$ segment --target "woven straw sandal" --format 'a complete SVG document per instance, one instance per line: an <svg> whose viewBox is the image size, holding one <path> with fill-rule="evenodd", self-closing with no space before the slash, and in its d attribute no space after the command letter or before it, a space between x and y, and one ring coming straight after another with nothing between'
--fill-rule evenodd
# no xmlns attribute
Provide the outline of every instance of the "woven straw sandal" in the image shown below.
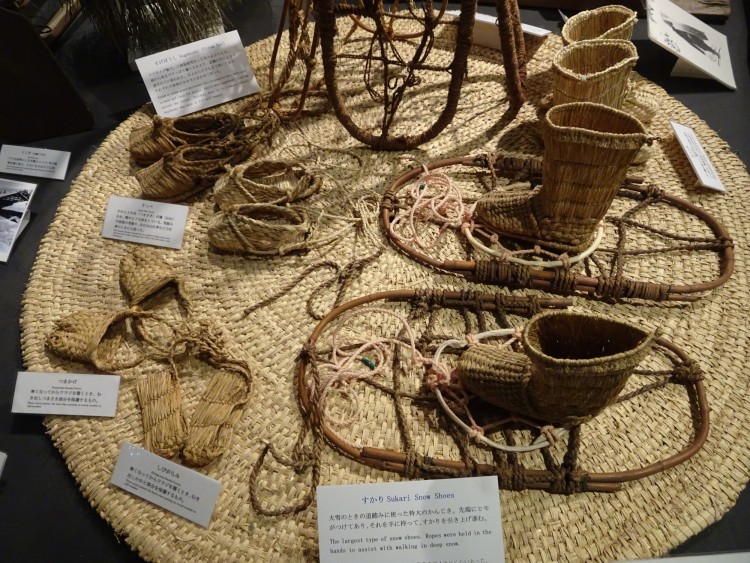
<svg viewBox="0 0 750 563"><path fill-rule="evenodd" d="M563 48L554 57L552 66L553 78L553 105L574 102L594 102L620 109L627 94L629 76L638 59L637 49L630 41L620 40L598 39L574 43Z"/></svg>
<svg viewBox="0 0 750 563"><path fill-rule="evenodd" d="M583 11L569 18L562 28L561 34L564 46L580 41L595 39L617 39L630 40L637 18L637 12L620 5L608 5L591 10Z"/></svg>
<svg viewBox="0 0 750 563"><path fill-rule="evenodd" d="M584 102L555 106L544 116L543 127L545 150L542 174L542 186L532 191L493 191L481 197L476 203L475 218L494 232L526 240L564 252L580 252L589 246L600 222L604 217L617 193L631 163L647 139L645 130L639 121L626 113L603 105Z"/></svg>
<svg viewBox="0 0 750 563"><path fill-rule="evenodd" d="M297 206L278 206L270 204L245 204L234 206L219 212L210 219L208 226L208 234L210 243L215 249L228 252L256 255L282 255L288 252L304 248L311 231L311 223L304 208Z"/></svg>
<svg viewBox="0 0 750 563"><path fill-rule="evenodd" d="M136 394L141 408L144 437L144 447L155 454L167 458L173 457L179 453L185 444L187 433L186 421L182 412L182 403L180 386L176 374L166 371L159 371L154 373L150 373L144 378L138 379L136 385Z"/></svg>
<svg viewBox="0 0 750 563"><path fill-rule="evenodd" d="M162 118L158 115L154 116L151 124L133 129L130 135L129 145L132 158L140 165L147 166L157 161L165 154L171 152L182 145L193 145L222 139L238 131L243 125L243 119L236 115L224 112L198 116L187 116L175 118Z"/></svg>
<svg viewBox="0 0 750 563"><path fill-rule="evenodd" d="M142 189L142 198L146 199L166 201L181 201L213 185L218 178L224 173L226 165L241 163L253 155L257 149L257 144L241 137L196 146L186 145L164 155L161 159L150 166L138 171L135 176Z"/></svg>
<svg viewBox="0 0 750 563"><path fill-rule="evenodd" d="M611 319L602 315L556 311L537 315L528 322L523 331L522 340L524 353L498 348L490 344L476 344L463 353L458 362L458 373L463 385L483 400L512 412L549 422L564 424L578 424L591 419L616 400L633 371L649 352L656 336L632 324Z"/></svg>
<svg viewBox="0 0 750 563"><path fill-rule="evenodd" d="M146 313L129 310L95 311L82 311L71 314L57 321L54 330L47 336L46 345L52 352L63 358L83 363L104 372L114 372L140 363L144 358L140 357L126 361L117 359L118 353L124 341L123 335L117 330L126 319L149 315Z"/></svg>
<svg viewBox="0 0 750 563"><path fill-rule="evenodd" d="M322 178L317 174L308 171L297 165L281 161L260 160L230 168L228 172L218 179L214 187L214 202L223 209L227 209L233 205L249 203L262 203L279 205L289 203L311 196L319 190L322 184Z"/></svg>

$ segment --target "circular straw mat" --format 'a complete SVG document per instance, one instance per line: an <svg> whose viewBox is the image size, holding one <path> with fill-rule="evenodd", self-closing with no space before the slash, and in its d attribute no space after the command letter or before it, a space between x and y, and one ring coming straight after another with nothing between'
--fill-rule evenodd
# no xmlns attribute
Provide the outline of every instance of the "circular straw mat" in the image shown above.
<svg viewBox="0 0 750 563"><path fill-rule="evenodd" d="M344 301L381 290L432 288L507 291L432 272L389 247L377 228L378 199L391 181L416 162L505 149L539 156L543 149L536 125L539 105L551 86L550 64L562 41L553 35L545 39L528 38L530 99L515 116L509 116L500 53L474 47L455 119L435 140L404 154L375 152L353 140L330 111L282 125L264 156L275 159L298 159L325 178L322 190L304 203L318 220L310 241L333 238L335 242L307 252L269 258L253 258L215 253L209 247L207 224L216 211L210 192L192 199L182 249L158 249L159 255L172 266L192 299L194 320L219 326L253 368L252 394L225 453L200 471L220 481L222 488L210 526L204 529L108 484L121 444L144 442L135 382L153 367L125 369L115 418L49 417L45 424L90 505L145 559L164 561L212 560L303 561L318 557L315 503L295 515L260 517L249 502L248 477L265 444L272 443L281 454L290 454L302 423L296 396L296 359L317 322L308 312L308 300L314 313L325 314L336 303L336 284L317 291L331 276L331 268L317 268L289 288L301 272L326 260L342 266L383 251L345 286ZM727 284L693 304L605 303L577 299L573 307L601 312L656 328L698 361L704 371L711 413L711 433L703 449L686 463L646 479L625 484L621 493L562 496L534 491L500 492L507 559L514 561L607 560L660 556L721 517L733 504L750 476L748 426L750 422L747 304L749 296L745 251L750 222L750 182L745 168L731 150L705 123L658 87L635 76L636 85L659 109L649 129L660 138L641 173L669 192L702 206L724 222L735 241L736 271ZM92 309L120 309L127 306L118 283L119 260L133 249L133 244L104 239L100 234L109 196L138 197L140 192L127 151L130 129L149 122L151 113L143 107L112 132L87 163L62 204L40 248L24 300L23 349L27 370L85 372L84 365L62 360L44 348L46 336L60 317ZM642 408L595 419L590 443L584 430L582 467L595 472L628 469L656 460L665 447L675 452L688 442L690 426L684 415L685 394L663 393ZM397 132L413 132L432 122L444 102L448 73L425 72L422 81L405 96ZM694 175L670 129L669 119L694 128L727 187L726 195L693 189ZM365 445L396 449L402 448L389 400L371 393L361 404L358 440ZM305 495L310 476L297 474L267 458L258 481L260 500L269 509L291 506ZM337 485L398 480L400 475L370 469L325 446L322 454L321 485ZM343 61L337 78L353 119L367 128L379 122L379 113L363 87L361 61ZM209 379L199 367L180 371L183 412L188 423ZM644 263L642 276L707 278L670 256L665 265L654 259ZM246 49L260 82L267 74L274 39L268 38ZM451 63L454 28L443 25L429 59L442 66ZM689 219L669 225L684 234L702 228ZM366 32L359 31L347 49L367 49ZM423 441L437 440L425 427Z"/></svg>

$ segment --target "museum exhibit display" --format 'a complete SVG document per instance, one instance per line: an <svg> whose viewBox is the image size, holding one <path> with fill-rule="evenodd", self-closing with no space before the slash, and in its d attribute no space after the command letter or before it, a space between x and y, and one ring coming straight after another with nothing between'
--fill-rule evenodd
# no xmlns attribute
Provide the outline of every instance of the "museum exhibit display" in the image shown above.
<svg viewBox="0 0 750 563"><path fill-rule="evenodd" d="M166 69L157 85L129 72L123 52L119 79L101 77L101 60L91 60L92 75L72 79L101 123L93 131L37 144L74 152L66 180L40 180L30 218L0 274L8 283L7 353L18 358L5 369L7 404L0 449L9 454L0 479L0 505L17 512L24 531L0 541L12 560L49 558L56 543L60 557L120 561L343 561L337 548L318 539L351 516L349 556L368 561L367 538L392 546L404 560L454 556L449 543L410 543L411 525L426 539L434 525L461 532L482 508L411 515L394 504L348 506L324 522L321 487L492 477L500 507L505 561L599 561L645 559L675 553L750 549L730 523L747 512L750 341L745 304L750 296L746 264L749 183L747 138L735 148L723 138L742 139L750 80L745 49L731 46L737 91L717 83L667 77L675 57L644 39L646 22L630 6L591 6L563 22L556 11L521 10L516 0L395 2L376 0L270 0L228 10L225 28L236 27L245 49L222 58L218 44L183 45L154 59ZM164 98L210 98L245 70L212 78L210 68L238 57L248 60L259 91L181 115L159 115ZM76 374L115 381L114 415L59 410L42 417L17 405L98 407L103 394L76 393ZM29 505L59 489L40 521L60 520L60 529L32 532L30 508L17 501L32 481ZM90 39L75 40L91 2L68 39L78 52L59 51L63 68L76 68ZM65 378L20 400L23 378L40 374ZM480 24L497 33L499 51L471 41ZM524 31L527 20L555 29L543 36ZM745 21L734 21L734 37L748 37ZM125 105L116 111L101 106L106 98ZM183 16L167 11L154 24ZM201 11L225 6L212 0Z"/></svg>

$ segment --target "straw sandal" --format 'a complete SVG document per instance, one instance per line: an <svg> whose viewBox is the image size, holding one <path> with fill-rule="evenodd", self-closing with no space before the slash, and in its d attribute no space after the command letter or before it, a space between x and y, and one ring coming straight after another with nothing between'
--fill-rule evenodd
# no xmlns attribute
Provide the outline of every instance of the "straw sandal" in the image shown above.
<svg viewBox="0 0 750 563"><path fill-rule="evenodd" d="M580 41L595 39L616 39L629 40L632 35L633 29L637 20L637 13L623 6L617 5L607 5L592 10L582 11L568 19L564 25L561 33L564 46Z"/></svg>
<svg viewBox="0 0 750 563"><path fill-rule="evenodd" d="M163 118L159 116L154 116L151 124L136 128L131 131L129 143L131 156L139 165L146 166L156 162L165 154L171 152L182 145L193 145L222 139L238 131L243 125L243 119L236 115L224 112L198 116L187 116L175 118Z"/></svg>
<svg viewBox="0 0 750 563"><path fill-rule="evenodd" d="M308 171L302 167L291 163L280 161L259 160L233 167L217 181L214 190L214 202L223 209L227 209L233 205L249 203L263 203L281 205L305 198L317 192L322 184L322 178L317 174Z"/></svg>
<svg viewBox="0 0 750 563"><path fill-rule="evenodd" d="M492 191L479 198L475 208L475 218L492 231L565 252L581 252L589 246L600 222L606 214L626 175L628 168L644 143L648 140L642 124L638 120L623 112L600 104L586 103L556 105L544 116L543 131L545 147L542 175L542 186L532 191Z"/></svg>
<svg viewBox="0 0 750 563"><path fill-rule="evenodd" d="M122 258L120 265L119 279L121 288L131 307L141 305L169 286L174 286L179 299L187 301L182 282L170 266L161 257L156 250L149 247L136 247Z"/></svg>
<svg viewBox="0 0 750 563"><path fill-rule="evenodd" d="M225 165L241 163L256 153L257 145L242 137L193 146L186 145L166 154L158 161L146 168L139 170L135 175L142 189L142 198L146 199L166 201L181 201L213 185L218 178L225 172Z"/></svg>
<svg viewBox="0 0 750 563"><path fill-rule="evenodd" d="M126 361L117 359L118 352L124 341L123 333L118 330L126 319L149 315L146 313L129 310L103 311L92 310L73 313L57 321L53 330L47 337L46 346L60 357L90 365L103 372L114 372L140 363L145 358L139 357Z"/></svg>
<svg viewBox="0 0 750 563"><path fill-rule="evenodd" d="M656 336L632 324L614 320L602 315L555 311L540 314L531 319L524 329L522 336L524 354L488 344L475 344L462 354L457 365L458 374L465 387L484 400L509 411L545 421L563 424L578 424L591 419L616 400L633 371L649 352Z"/></svg>
<svg viewBox="0 0 750 563"><path fill-rule="evenodd" d="M312 229L311 223L305 209L299 206L278 206L270 204L243 204L233 206L214 215L209 222L208 229L209 241L215 249L228 252L258 255L282 255L290 251L304 248Z"/></svg>
<svg viewBox="0 0 750 563"><path fill-rule="evenodd" d="M138 380L136 384L136 393L141 409L145 448L161 457L170 458L178 454L185 444L187 435L187 425L182 410L181 392L177 376L173 371L158 371Z"/></svg>

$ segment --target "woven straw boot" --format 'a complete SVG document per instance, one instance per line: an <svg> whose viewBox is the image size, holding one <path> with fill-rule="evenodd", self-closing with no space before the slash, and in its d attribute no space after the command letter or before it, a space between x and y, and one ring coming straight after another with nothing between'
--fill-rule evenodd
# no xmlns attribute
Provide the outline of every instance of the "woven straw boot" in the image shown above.
<svg viewBox="0 0 750 563"><path fill-rule="evenodd" d="M557 311L536 315L525 327L522 338L524 354L484 344L473 345L459 359L458 372L464 386L484 400L512 412L555 423L574 424L589 420L615 401L635 368L650 351L655 335L629 323L613 320L601 315Z"/></svg>
<svg viewBox="0 0 750 563"><path fill-rule="evenodd" d="M604 217L617 193L630 165L647 138L643 125L635 118L621 111L599 104L582 102L555 106L548 111L543 121L545 150L542 175L542 186L533 191L492 191L476 201L475 218L494 232L519 238L565 252L580 252L589 246L600 222Z"/></svg>
<svg viewBox="0 0 750 563"><path fill-rule="evenodd" d="M561 34L564 46L580 41L596 39L619 39L630 40L637 18L636 12L626 7L618 5L606 5L595 9L582 11L568 19L564 25Z"/></svg>
<svg viewBox="0 0 750 563"><path fill-rule="evenodd" d="M554 58L552 67L553 77L553 105L575 102L594 102L620 109L628 92L628 81L632 70L638 59L637 50L631 41L599 39L574 43L560 50Z"/></svg>

